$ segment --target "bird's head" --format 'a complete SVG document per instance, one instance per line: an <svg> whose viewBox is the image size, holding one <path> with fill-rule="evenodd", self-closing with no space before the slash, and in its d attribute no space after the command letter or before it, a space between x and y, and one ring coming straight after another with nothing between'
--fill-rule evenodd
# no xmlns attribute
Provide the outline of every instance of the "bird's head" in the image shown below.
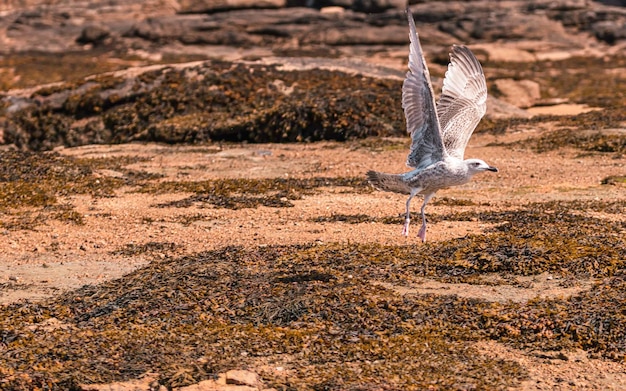
<svg viewBox="0 0 626 391"><path fill-rule="evenodd" d="M483 160L477 159L468 159L464 161L466 165L468 168L468 172L473 175L474 174L481 172L487 171L498 172L497 168L489 165L485 162Z"/></svg>

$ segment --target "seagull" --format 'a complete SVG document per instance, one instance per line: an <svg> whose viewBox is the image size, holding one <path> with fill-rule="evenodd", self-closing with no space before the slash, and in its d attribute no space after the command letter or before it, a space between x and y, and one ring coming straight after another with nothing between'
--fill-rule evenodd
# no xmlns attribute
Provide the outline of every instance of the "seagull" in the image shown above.
<svg viewBox="0 0 626 391"><path fill-rule="evenodd" d="M411 136L412 141L406 163L413 170L402 174L390 174L373 171L367 171L368 181L379 190L395 192L409 195L406 205L406 215L402 234L408 237L410 220L410 202L416 194L423 195L424 199L421 209L422 225L418 234L422 242L426 241L426 225L425 207L438 190L467 183L475 174L487 171L498 172L496 168L479 159L464 159L465 148L474 130L486 111L487 90L485 78L481 65L472 52L465 46L453 45L449 64L444 79L442 93L436 105L430 76L418 37L412 13L406 8L410 31L409 69L402 87L402 105L405 114L407 131Z"/></svg>

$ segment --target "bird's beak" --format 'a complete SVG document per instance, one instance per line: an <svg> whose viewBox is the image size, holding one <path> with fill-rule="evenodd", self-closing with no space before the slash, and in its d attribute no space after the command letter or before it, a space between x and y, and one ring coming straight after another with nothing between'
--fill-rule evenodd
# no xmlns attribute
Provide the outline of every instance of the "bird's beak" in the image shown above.
<svg viewBox="0 0 626 391"><path fill-rule="evenodd" d="M493 172L498 172L498 169L496 167L490 166L485 170L487 170Z"/></svg>

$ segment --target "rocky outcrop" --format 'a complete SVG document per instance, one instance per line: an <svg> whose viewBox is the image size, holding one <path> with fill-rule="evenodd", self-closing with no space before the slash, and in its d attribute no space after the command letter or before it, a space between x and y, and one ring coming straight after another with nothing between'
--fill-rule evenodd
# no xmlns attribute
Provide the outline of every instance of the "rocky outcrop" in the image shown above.
<svg viewBox="0 0 626 391"><path fill-rule="evenodd" d="M190 143L216 140L262 142L344 140L373 136L404 135L403 118L400 105L401 82L399 78L382 79L317 68L301 70L281 70L279 65L213 62L195 62L173 66L160 66L120 72L87 79L80 83L66 83L12 93L4 101L8 114L4 140L24 149L47 150L60 146L74 146L97 143L123 143L133 141L153 141L169 143Z"/></svg>
<svg viewBox="0 0 626 391"><path fill-rule="evenodd" d="M11 55L0 58L0 88L7 90L16 84L36 86L54 64L28 73L20 72L20 65L57 53L79 53L88 59L98 52L106 62L139 65L200 59L210 62L179 66L166 66L82 79L71 73L82 64L72 62L56 80L74 80L70 83L4 93L0 130L0 141L35 150L92 143L119 143L138 140L174 143L212 140L251 141L343 140L374 135L404 135L403 115L400 104L401 81L406 68L407 27L403 0L267 0L259 2L228 0L210 1L142 0L51 1L25 0L23 9L11 3L0 16L0 51ZM500 69L499 62L554 60L589 54L600 57L626 46L626 9L583 0L475 1L419 1L411 7L433 76L445 74L450 44L463 43L472 46L480 60L496 68L488 80L491 91L499 94L487 114L493 118L528 115L519 109L532 106L538 98L537 87L527 71ZM369 69L363 63L391 63L395 70ZM123 67L91 67L93 74ZM330 68L318 62L337 58ZM354 58L365 60L355 67ZM548 87L543 92L555 98ZM285 70L301 59L301 64Z"/></svg>
<svg viewBox="0 0 626 391"><path fill-rule="evenodd" d="M240 9L272 9L283 8L287 6L287 0L179 0L179 13L207 13L222 12Z"/></svg>
<svg viewBox="0 0 626 391"><path fill-rule="evenodd" d="M29 150L49 150L59 146L71 146L149 141L168 143L193 143L211 141L285 142L331 140L341 141L372 136L406 136L401 103L402 72L354 60L272 58L264 61L231 63L216 61L145 67L90 77L81 82L61 83L30 89L11 91L2 102L5 107L5 142ZM524 112L491 96L487 118L525 117ZM434 79L439 91L441 79Z"/></svg>
<svg viewBox="0 0 626 391"><path fill-rule="evenodd" d="M202 1L179 0L109 1L82 2L76 1L28 1L4 4L4 11L0 17L0 52L29 50L52 51L84 50L86 45L105 45L123 51L133 47L160 51L163 44L174 43L189 45L263 46L272 49L288 47L301 49L309 45L390 45L406 43L405 0L267 0L259 1L237 0ZM455 42L474 43L498 40L532 40L554 42L564 45L584 46L587 38L581 32L591 33L597 40L613 44L626 40L626 8L579 0L548 1L544 0L492 2L484 0L469 1L421 2L410 6L426 42L448 45ZM325 12L329 7L340 7L344 12Z"/></svg>
<svg viewBox="0 0 626 391"><path fill-rule="evenodd" d="M499 95L504 101L517 107L524 108L532 107L541 97L540 85L536 81L528 80L498 79L494 81L495 89Z"/></svg>

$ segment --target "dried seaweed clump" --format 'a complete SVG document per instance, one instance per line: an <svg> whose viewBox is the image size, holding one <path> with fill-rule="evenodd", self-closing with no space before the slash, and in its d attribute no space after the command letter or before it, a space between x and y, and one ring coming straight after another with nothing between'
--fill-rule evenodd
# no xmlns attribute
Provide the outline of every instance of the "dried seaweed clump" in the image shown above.
<svg viewBox="0 0 626 391"><path fill-rule="evenodd" d="M173 143L191 143L212 140L261 142L282 142L332 140L346 140L375 135L401 135L402 123L399 82L348 75L340 72L320 70L294 71L280 71L275 67L212 62L203 67L176 69L167 67L122 80L90 79L70 91L62 91L50 94L47 90L38 96L40 103L21 110L9 117L9 125L5 136L8 142L35 150L50 149L59 145L73 146L91 143L121 143L137 140Z"/></svg>
<svg viewBox="0 0 626 391"><path fill-rule="evenodd" d="M626 153L626 133L622 134L617 133L599 132L580 131L569 129L562 129L550 132L538 138L525 141L521 144L530 144L533 150L540 153L549 151L564 147L571 147L590 152L610 153L614 153L622 155Z"/></svg>
<svg viewBox="0 0 626 391"><path fill-rule="evenodd" d="M271 207L290 207L294 205L290 201L301 199L303 195L313 194L317 188L330 186L341 187L351 187L352 191L365 192L373 191L364 179L355 177L347 178L329 178L315 177L313 178L276 178L254 179L219 179L193 182L177 181L153 183L147 183L139 188L140 192L161 194L162 193L191 192L195 194L186 198L158 205L160 207L189 207L197 203L207 203L219 208L237 209L244 208L255 208L261 205Z"/></svg>
<svg viewBox="0 0 626 391"><path fill-rule="evenodd" d="M534 64L533 68L536 72L536 79L543 86L545 91L556 97L567 98L573 102L587 104L591 106L606 108L610 112L623 110L626 99L626 78L623 72L615 72L615 70L623 69L626 64L626 57L617 54L617 56L595 57L596 56L574 57L559 61L547 61ZM555 68L559 72L554 72Z"/></svg>
<svg viewBox="0 0 626 391"><path fill-rule="evenodd" d="M446 270L452 281L474 273L491 272L531 275L547 272L568 276L585 277L607 277L619 272L625 267L626 246L620 239L626 226L623 222L592 218L584 215L584 211L592 210L616 214L623 214L626 208L622 202L574 201L572 202L552 202L528 204L523 210L479 213L463 212L443 219L452 219L469 217L496 224L492 231L485 235L473 235L453 241L444 242L436 251L450 259L450 264L441 270Z"/></svg>
<svg viewBox="0 0 626 391"><path fill-rule="evenodd" d="M311 250L295 246L248 250L230 248L187 257L156 262L121 279L95 287L85 287L61 298L38 304L23 304L0 308L0 327L5 353L0 359L0 376L6 380L0 386L4 389L15 389L22 385L48 384L58 388L71 384L105 382L133 378L147 371L160 373L160 383L172 387L197 382L229 368L253 365L258 360L269 359L288 368L289 378L274 373L262 373L265 382L276 389L341 389L380 387L395 389L418 390L435 384L442 389L476 388L493 389L515 384L524 377L524 371L516 363L483 357L471 347L471 341L483 334L479 329L480 309L491 306L481 302L444 297L397 297L392 292L374 285L363 275L349 276L331 269L324 270L294 259L292 272L285 268L285 256ZM43 330L53 317L58 328Z"/></svg>
<svg viewBox="0 0 626 391"><path fill-rule="evenodd" d="M592 353L621 361L625 350L626 316L622 315L620 298L626 293L626 283L622 271L584 293L569 299L536 299L529 302L500 304L452 296L412 295L401 296L376 284L385 277L380 268L410 276L413 263L422 262L418 252L408 246L334 245L280 246L254 249L226 248L186 257L155 262L120 279L97 286L85 287L62 297L37 304L22 303L0 308L0 334L5 355L0 356L0 388L9 390L46 384L58 389L71 384L108 382L134 378L148 371L160 373L160 383L172 387L199 382L227 369L270 362L287 369L288 377L273 371L260 371L265 383L279 390L377 388L420 390L436 384L440 389L499 389L514 386L526 375L517 363L480 356L470 345L476 340L491 339L522 348L555 349L583 348Z"/></svg>
<svg viewBox="0 0 626 391"><path fill-rule="evenodd" d="M618 275L604 280L590 290L568 299L535 299L523 306L505 305L506 309L492 316L488 325L492 326L493 338L520 347L540 348L546 350L561 350L573 347L587 350L592 357L604 357L622 362L626 357L624 353L626 346L626 317L623 313L623 296L626 292L626 276L622 270Z"/></svg>
<svg viewBox="0 0 626 391"><path fill-rule="evenodd" d="M121 185L115 178L99 178L93 175L93 170L87 162L61 156L57 153L39 153L8 151L0 152L0 159L3 163L0 167L0 181L3 185L0 191L0 209L12 209L27 206L43 207L56 204L58 195L79 194L91 194L95 196L104 196L111 195L113 190Z"/></svg>
<svg viewBox="0 0 626 391"><path fill-rule="evenodd" d="M20 229L30 229L50 218L77 224L83 224L82 215L75 211L71 204L61 202L63 197L76 194L87 194L97 197L109 197L114 195L115 190L126 184L140 183L156 178L152 175L125 169L123 166L141 160L136 158L126 157L99 159L81 159L66 157L54 152L39 153L22 151L0 151L1 164L0 169L0 212L6 216L0 224L3 228ZM111 177L97 174L96 170L105 168L118 170L125 174L124 178Z"/></svg>
<svg viewBox="0 0 626 391"><path fill-rule="evenodd" d="M486 61L482 64L489 79L494 79L502 77L513 78L517 80L529 79L540 83L543 98L553 98L566 99L572 102L608 109L609 112L623 110L626 96L626 79L623 72L619 71L626 66L626 58L622 55L609 55L601 57L594 56L576 57L556 61L552 60L536 61L530 63L524 62L506 62Z"/></svg>
<svg viewBox="0 0 626 391"><path fill-rule="evenodd" d="M146 242L148 243L141 244L129 243L119 249L112 252L113 255L122 255L128 257L136 256L140 254L147 253L155 254L156 253L161 254L170 252L174 252L180 249L182 247L172 242Z"/></svg>
<svg viewBox="0 0 626 391"><path fill-rule="evenodd" d="M619 215L626 212L624 202L553 202L528 204L523 210L507 211L463 212L433 217L434 221L463 221L474 220L492 223L497 225L488 232L432 244L426 247L406 246L378 246L360 245L362 252L370 254L358 262L358 267L367 269L371 276L393 283L414 283L424 276L450 282L472 282L472 277L484 273L498 273L520 275L534 275L548 272L567 277L610 277L624 269L626 260L626 245L621 238L626 228L626 223L587 217L581 212L590 210ZM349 266L346 272L352 273L357 262L348 260L352 257L350 250L332 248L327 255L318 258L316 254L323 250L316 249L309 262L316 264L326 259L333 259L333 268L340 270ZM332 215L318 217L314 221L323 222L343 221L350 223L376 222L400 224L400 217L374 218L367 215Z"/></svg>
<svg viewBox="0 0 626 391"><path fill-rule="evenodd" d="M147 372L160 373L159 383L168 387L192 384L234 367L283 366L286 371L259 370L264 382L277 390L360 389L503 389L516 386L527 375L517 362L480 356L471 345L478 340L493 340L520 348L536 350L560 350L566 357L568 348L583 348L592 355L622 361L626 350L626 319L622 299L626 293L624 223L587 217L577 212L583 207L618 214L624 213L624 203L589 203L553 202L529 205L521 210L473 213L476 219L499 224L486 234L454 239L426 247L367 244L329 244L276 246L248 249L230 247L189 256L156 261L121 278L95 286L87 286L64 295L35 304L26 302L0 307L0 390L43 388L60 389L77 388L79 384L102 383L131 379ZM418 283L420 275L449 282L488 273L527 275L546 271L566 276L592 276L600 279L592 289L567 299L534 299L526 303L498 303L460 297L416 294L401 295L380 285L380 281L400 286ZM148 251L169 249L170 243L154 243L128 250Z"/></svg>

